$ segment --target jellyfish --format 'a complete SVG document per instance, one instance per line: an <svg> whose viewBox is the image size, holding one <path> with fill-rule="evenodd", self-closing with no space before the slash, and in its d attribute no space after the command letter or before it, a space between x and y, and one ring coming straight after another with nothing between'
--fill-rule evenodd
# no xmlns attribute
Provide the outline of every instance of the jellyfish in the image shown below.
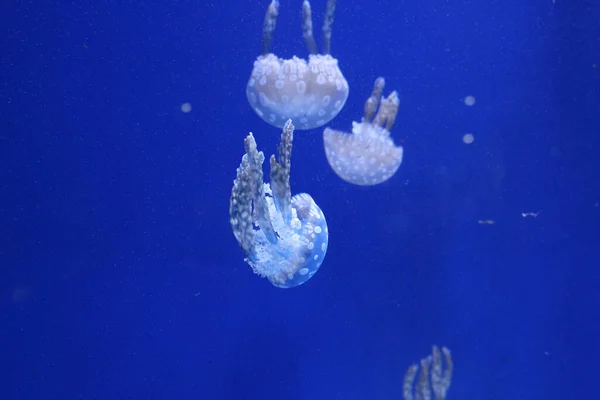
<svg viewBox="0 0 600 400"><path fill-rule="evenodd" d="M444 346L440 350L437 346L433 346L431 355L421 359L420 364L421 369L417 378L419 366L416 364L411 365L405 374L403 384L403 396L405 400L412 400L416 399L431 400L433 391L435 400L444 400L451 384L454 366L450 350ZM443 354L444 362L442 359Z"/></svg>
<svg viewBox="0 0 600 400"><path fill-rule="evenodd" d="M252 132L245 139L245 153L242 158L232 190L229 209L230 223L235 237L247 256L245 260L256 274L267 278L275 287L288 288L301 285L312 277L320 267L326 254L328 243L328 230L324 214L309 194L303 193L291 197L290 176L290 165L294 127L290 119L285 124L278 149L279 161L272 155L270 159L270 184L263 182L262 164L264 160L264 152L259 152Z"/></svg>
<svg viewBox="0 0 600 400"><path fill-rule="evenodd" d="M330 55L331 34L336 0L327 0L326 8L322 30L322 54L319 54L317 44L313 35L311 5L305 0L302 5L302 26L303 34L309 54L308 62L295 56L290 59L281 59L270 52L279 9L279 0L272 0L268 7L263 26L262 45L261 55L256 60L246 88L246 95L253 110L266 122L281 129L289 118L296 124L296 129L305 130L321 127L333 119L344 106L349 92L349 86L338 66L338 61Z"/></svg>
<svg viewBox="0 0 600 400"><path fill-rule="evenodd" d="M395 146L389 132L395 121L399 106L399 101L397 93L393 92L386 98L381 99L382 93L385 83L384 78L378 77L375 82L372 95L366 100L362 122L353 122L352 133L347 133L326 128L323 135L326 156L331 167L340 178L352 184L367 186L381 183L393 176L401 164L403 156L403 147Z"/></svg>

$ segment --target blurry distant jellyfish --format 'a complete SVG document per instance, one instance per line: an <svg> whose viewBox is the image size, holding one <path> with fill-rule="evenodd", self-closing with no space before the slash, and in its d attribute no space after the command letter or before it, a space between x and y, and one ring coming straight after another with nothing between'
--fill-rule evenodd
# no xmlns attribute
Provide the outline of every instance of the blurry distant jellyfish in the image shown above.
<svg viewBox="0 0 600 400"><path fill-rule="evenodd" d="M184 113L189 113L191 110L191 104L189 103L185 103L181 105L181 111Z"/></svg>
<svg viewBox="0 0 600 400"><path fill-rule="evenodd" d="M429 356L422 358L419 364L414 364L409 367L404 376L403 387L403 396L405 400L444 400L451 385L454 367L454 364L450 350L445 347L439 348L433 345L432 352Z"/></svg>
<svg viewBox="0 0 600 400"><path fill-rule="evenodd" d="M466 96L464 100L464 104L468 106L472 106L474 105L476 101L474 96L468 95L470 96Z"/></svg>
<svg viewBox="0 0 600 400"><path fill-rule="evenodd" d="M231 194L229 211L231 227L235 237L247 256L245 260L252 268L255 273L268 279L274 285L281 288L288 288L300 285L308 280L317 272L325 257L328 244L328 230L324 214L309 194L303 193L291 197L290 176L291 155L294 127L289 119L283 129L279 148L279 162L273 154L270 159L270 184L263 182L262 164L264 160L264 154L258 151L252 132L245 139L245 153L238 169Z"/></svg>
<svg viewBox="0 0 600 400"><path fill-rule="evenodd" d="M330 55L330 45L333 20L336 0L327 0L326 8L322 30L322 54L320 54L313 34L310 2L304 0L302 7L302 27L304 39L309 52L308 62L295 56L290 59L281 59L270 52L279 9L279 0L272 0L268 7L263 26L261 55L256 59L246 90L247 98L254 111L265 121L274 126L282 128L288 119L293 119L297 129L307 130L322 126L333 119L345 104L349 91L349 86L338 66L338 61Z"/></svg>
<svg viewBox="0 0 600 400"><path fill-rule="evenodd" d="M401 164L403 156L403 147L395 146L389 132L395 121L399 106L399 101L397 93L393 92L386 98L381 99L385 82L383 77L378 77L375 82L372 94L366 102L362 122L353 122L352 134L326 128L323 135L326 155L330 165L339 177L350 183L358 185L373 185L381 183L393 176Z"/></svg>
<svg viewBox="0 0 600 400"><path fill-rule="evenodd" d="M470 144L474 142L474 138L473 134L468 133L463 136L463 142L466 144Z"/></svg>

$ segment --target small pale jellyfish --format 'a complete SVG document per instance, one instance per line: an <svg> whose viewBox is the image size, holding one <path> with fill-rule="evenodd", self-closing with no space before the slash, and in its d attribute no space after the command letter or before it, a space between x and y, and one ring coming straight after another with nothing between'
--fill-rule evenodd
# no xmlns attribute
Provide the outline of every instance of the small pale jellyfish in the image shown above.
<svg viewBox="0 0 600 400"><path fill-rule="evenodd" d="M262 52L255 62L246 90L248 100L252 108L264 121L281 129L289 118L293 120L297 129L306 130L321 127L333 119L343 107L348 97L349 86L338 66L338 61L330 55L331 34L336 0L327 0L326 8L322 30L322 54L320 54L313 34L311 5L305 0L302 6L302 26L303 34L309 53L308 62L295 56L290 59L282 59L271 53L272 42L279 9L279 0L272 0L268 7L263 26Z"/></svg>
<svg viewBox="0 0 600 400"><path fill-rule="evenodd" d="M232 190L229 209L230 223L235 237L247 256L245 260L252 268L255 273L268 279L274 285L281 288L288 288L300 285L308 280L317 272L325 257L328 244L328 230L324 214L309 194L303 193L291 197L290 176L290 165L294 127L289 119L283 129L279 148L279 162L273 154L270 159L270 184L263 182L262 164L264 160L264 153L258 151L252 132L245 139L245 153L239 166Z"/></svg>
<svg viewBox="0 0 600 400"><path fill-rule="evenodd" d="M401 164L403 156L403 147L395 146L389 132L395 121L399 106L399 101L397 93L393 92L386 98L381 99L382 93L385 83L384 78L378 77L375 82L372 94L365 103L364 116L361 122L353 122L352 134L326 128L323 135L325 151L329 164L339 177L352 184L368 186L381 183L393 176Z"/></svg>

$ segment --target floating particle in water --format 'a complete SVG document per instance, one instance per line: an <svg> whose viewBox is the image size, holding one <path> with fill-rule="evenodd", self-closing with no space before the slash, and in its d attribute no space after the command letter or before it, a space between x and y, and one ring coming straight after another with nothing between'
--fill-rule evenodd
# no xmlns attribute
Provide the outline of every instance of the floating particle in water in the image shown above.
<svg viewBox="0 0 600 400"><path fill-rule="evenodd" d="M466 96L464 100L464 104L468 106L473 106L475 104L476 100L474 96L468 95L470 96Z"/></svg>
<svg viewBox="0 0 600 400"><path fill-rule="evenodd" d="M468 133L463 136L463 142L466 144L470 144L474 142L474 136L472 134Z"/></svg>
<svg viewBox="0 0 600 400"><path fill-rule="evenodd" d="M188 113L190 112L192 108L190 103L185 103L181 105L181 111L184 113Z"/></svg>

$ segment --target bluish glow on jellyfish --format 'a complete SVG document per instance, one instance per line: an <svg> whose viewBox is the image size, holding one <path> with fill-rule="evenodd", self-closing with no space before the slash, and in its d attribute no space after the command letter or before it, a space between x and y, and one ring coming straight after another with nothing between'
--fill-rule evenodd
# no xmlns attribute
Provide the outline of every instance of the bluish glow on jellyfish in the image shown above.
<svg viewBox="0 0 600 400"><path fill-rule="evenodd" d="M312 13L309 1L304 1L302 7L302 30L309 54L308 62L295 56L290 59L282 59L271 53L272 42L279 11L279 0L272 0L268 8L264 21L261 54L254 63L253 69L246 88L246 95L253 110L266 122L281 129L289 118L293 119L297 129L312 129L322 126L333 119L343 107L348 97L349 86L338 65L338 60L330 55L331 36L336 0L327 0L326 9L322 29L322 50L321 55L313 35Z"/></svg>
<svg viewBox="0 0 600 400"><path fill-rule="evenodd" d="M324 214L309 194L303 193L291 197L290 170L294 127L290 119L285 124L278 149L279 161L272 155L270 159L270 183L264 183L262 167L264 156L263 152L259 152L252 132L245 139L245 153L242 158L232 190L229 210L231 226L235 237L247 256L245 260L252 268L255 273L268 279L274 285L281 288L288 288L300 285L308 280L317 272L325 257L328 244L328 230Z"/></svg>

